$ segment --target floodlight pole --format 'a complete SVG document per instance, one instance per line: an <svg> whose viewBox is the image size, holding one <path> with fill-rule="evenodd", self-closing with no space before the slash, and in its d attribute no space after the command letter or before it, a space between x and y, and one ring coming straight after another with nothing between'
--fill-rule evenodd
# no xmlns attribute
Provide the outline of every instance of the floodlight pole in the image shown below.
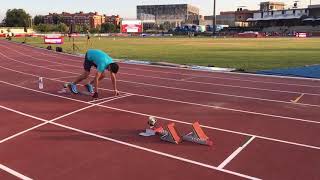
<svg viewBox="0 0 320 180"><path fill-rule="evenodd" d="M213 31L212 35L215 36L216 34L216 0L214 0L213 7L213 27L212 31Z"/></svg>

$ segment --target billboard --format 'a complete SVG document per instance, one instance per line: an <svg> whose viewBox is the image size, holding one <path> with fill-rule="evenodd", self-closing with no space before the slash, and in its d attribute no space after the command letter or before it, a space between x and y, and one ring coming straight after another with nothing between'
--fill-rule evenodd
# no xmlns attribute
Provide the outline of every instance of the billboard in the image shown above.
<svg viewBox="0 0 320 180"><path fill-rule="evenodd" d="M47 44L63 44L63 39L62 35L47 35L45 36L44 37L44 43Z"/></svg>
<svg viewBox="0 0 320 180"><path fill-rule="evenodd" d="M301 38L306 38L307 37L307 33L303 33L300 32L296 33L296 37Z"/></svg>
<svg viewBox="0 0 320 180"><path fill-rule="evenodd" d="M124 33L142 33L143 31L143 26L142 21L138 20L123 20L121 23L121 32Z"/></svg>

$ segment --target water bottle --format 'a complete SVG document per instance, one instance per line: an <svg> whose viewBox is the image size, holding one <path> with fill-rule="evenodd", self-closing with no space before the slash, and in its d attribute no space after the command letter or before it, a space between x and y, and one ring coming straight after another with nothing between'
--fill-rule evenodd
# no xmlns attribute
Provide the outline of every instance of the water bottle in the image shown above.
<svg viewBox="0 0 320 180"><path fill-rule="evenodd" d="M39 89L43 89L44 86L43 82L43 78L41 77L39 77Z"/></svg>

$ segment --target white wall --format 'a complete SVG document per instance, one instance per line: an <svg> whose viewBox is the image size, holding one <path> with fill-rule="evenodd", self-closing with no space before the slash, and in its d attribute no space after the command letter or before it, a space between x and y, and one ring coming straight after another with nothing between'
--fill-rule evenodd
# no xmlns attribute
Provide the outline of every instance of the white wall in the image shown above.
<svg viewBox="0 0 320 180"><path fill-rule="evenodd" d="M10 29L10 31L14 34L25 34L24 29L24 28L8 27L0 27L0 34L8 34L8 29ZM33 29L32 28L28 28L27 31L27 33L34 33Z"/></svg>

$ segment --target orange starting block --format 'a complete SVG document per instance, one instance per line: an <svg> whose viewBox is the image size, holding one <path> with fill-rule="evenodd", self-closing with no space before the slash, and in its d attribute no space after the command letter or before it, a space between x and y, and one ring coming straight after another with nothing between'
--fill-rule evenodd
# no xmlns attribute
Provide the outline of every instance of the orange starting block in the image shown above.
<svg viewBox="0 0 320 180"><path fill-rule="evenodd" d="M173 123L169 123L171 124L168 124L166 129L163 130L161 134L162 134L161 138L162 140L177 144L179 144L182 140L178 132L175 127L175 124Z"/></svg>
<svg viewBox="0 0 320 180"><path fill-rule="evenodd" d="M186 141L192 142L204 145L212 146L213 144L213 143L206 134L205 134L200 125L199 122L196 122L192 124L192 132L191 132L184 136L183 137L182 139Z"/></svg>
<svg viewBox="0 0 320 180"><path fill-rule="evenodd" d="M168 124L166 128L165 129L161 127L160 127L155 130L156 132L157 133L161 135L161 140L162 140L176 144L179 144L183 140L199 144L204 145L211 146L214 144L213 143L207 135L205 134L200 125L199 122L196 122L192 124L192 132L189 133L185 135L181 138L181 137L175 126L175 124L173 123Z"/></svg>
<svg viewBox="0 0 320 180"><path fill-rule="evenodd" d="M160 135L161 140L162 140L176 144L179 144L183 140L203 145L211 146L214 144L213 143L205 133L198 122L194 122L192 125L192 132L189 133L181 137L175 126L174 122L169 124L164 128L156 124L156 119L154 118L149 118L148 125L150 125L150 128L146 129L146 131L139 134L139 135L149 137L149 136L153 136L157 134ZM151 122L152 119L152 124Z"/></svg>

